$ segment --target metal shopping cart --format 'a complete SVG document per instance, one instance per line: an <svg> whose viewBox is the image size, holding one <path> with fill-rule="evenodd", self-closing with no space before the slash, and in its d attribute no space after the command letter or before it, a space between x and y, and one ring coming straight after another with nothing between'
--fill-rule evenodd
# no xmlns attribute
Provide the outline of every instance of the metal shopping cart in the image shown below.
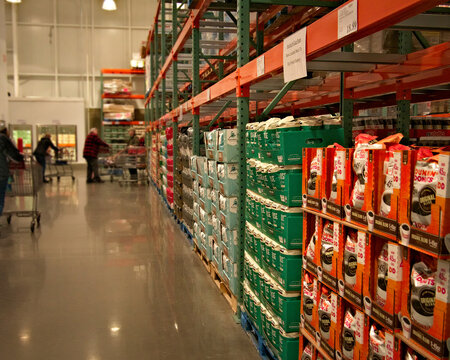
<svg viewBox="0 0 450 360"><path fill-rule="evenodd" d="M58 152L55 159L53 164L52 165L56 170L56 177L59 182L61 178L62 177L70 177L73 181L75 180L75 176L74 176L70 158L70 154L67 150L63 148Z"/></svg>
<svg viewBox="0 0 450 360"><path fill-rule="evenodd" d="M115 177L121 177L122 175L122 169L118 168L115 161L114 160L110 151L103 151L98 154L98 159L99 173L100 177L109 177L110 181L113 182Z"/></svg>
<svg viewBox="0 0 450 360"><path fill-rule="evenodd" d="M145 147L135 146L128 146L126 150L120 154L115 157L115 166L122 169L122 178L118 180L121 186L125 183L131 184L132 183L145 183L149 184L149 180L147 175L146 156L146 151Z"/></svg>
<svg viewBox="0 0 450 360"><path fill-rule="evenodd" d="M42 167L36 162L34 160L32 156L26 156L24 163L10 163L10 177L8 183L6 194L8 198L5 206L11 210L4 211L3 215L7 216L7 221L10 225L12 216L15 215L18 217L31 217L31 222L30 226L31 232L34 232L36 226L40 226L40 220L41 214L38 210L37 206L38 194L43 182L42 175Z"/></svg>

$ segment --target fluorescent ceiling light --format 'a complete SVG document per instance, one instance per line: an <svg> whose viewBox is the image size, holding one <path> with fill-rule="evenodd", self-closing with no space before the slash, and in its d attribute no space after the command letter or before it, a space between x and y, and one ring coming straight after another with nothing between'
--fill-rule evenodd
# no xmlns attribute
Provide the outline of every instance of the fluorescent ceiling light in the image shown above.
<svg viewBox="0 0 450 360"><path fill-rule="evenodd" d="M117 9L116 4L114 0L104 0L102 8L105 10L110 11L118 10Z"/></svg>
<svg viewBox="0 0 450 360"><path fill-rule="evenodd" d="M6 0L7 2L14 3L20 3L23 1L21 0Z"/></svg>

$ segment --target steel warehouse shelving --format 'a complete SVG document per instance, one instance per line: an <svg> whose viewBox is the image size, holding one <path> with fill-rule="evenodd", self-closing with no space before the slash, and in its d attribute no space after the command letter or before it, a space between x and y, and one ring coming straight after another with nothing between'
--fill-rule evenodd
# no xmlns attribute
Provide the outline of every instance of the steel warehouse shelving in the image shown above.
<svg viewBox="0 0 450 360"><path fill-rule="evenodd" d="M245 232L245 198L246 184L245 127L248 121L267 119L270 114L314 115L328 113L342 114L346 145L351 146L353 115L359 110L397 105L397 128L406 138L410 138L410 104L450 98L450 41L430 46L420 31L425 29L448 30L449 6L439 6L446 1L432 0L377 1L357 0L358 30L344 37L338 38L338 10L350 2L309 0L239 0L233 3L204 0L191 1L189 5L175 0L159 2L147 43L147 51L150 68L148 90L146 94L146 123L154 130L172 126L174 137L174 158L176 153L176 135L179 128L193 126L193 155L200 155L200 126L235 124L238 132L238 143L240 148L238 214L241 221L238 232L241 240ZM309 77L286 83L283 80L283 39L306 25L306 55ZM398 54L354 52L352 44L377 32L388 28L399 30ZM424 49L413 51L412 47L413 36ZM225 40L224 34L236 33L236 38ZM217 34L213 40L201 39L207 34ZM333 72L337 74L326 77L321 76L321 72ZM219 50L212 55L207 48ZM257 17L251 17L250 12L257 12ZM242 304L242 290L238 300ZM450 136L447 129L445 135Z"/></svg>
<svg viewBox="0 0 450 360"><path fill-rule="evenodd" d="M101 131L102 136L106 135L105 134L105 128L106 124L104 120L104 114L103 107L105 99L130 100L141 100L145 99L145 94L112 94L104 93L104 83L105 77L109 77L120 76L118 77L130 76L130 78L136 76L141 76L145 75L145 70L135 69L101 69L101 74L100 78L101 84L100 97L101 101L100 108L100 117L102 126ZM132 121L116 120L114 121L108 121L107 126L120 126L124 128L133 126L138 129L141 128L143 133L145 121ZM120 137L121 141L126 141L126 131L124 131L124 136Z"/></svg>

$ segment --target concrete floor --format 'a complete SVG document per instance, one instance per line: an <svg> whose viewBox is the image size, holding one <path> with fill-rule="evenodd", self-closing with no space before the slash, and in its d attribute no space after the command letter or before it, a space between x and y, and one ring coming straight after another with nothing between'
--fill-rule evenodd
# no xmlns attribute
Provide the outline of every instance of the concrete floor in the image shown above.
<svg viewBox="0 0 450 360"><path fill-rule="evenodd" d="M13 218L10 227L1 219L0 238L0 359L5 360L63 360L208 359L259 359L257 353L250 340L232 317L230 308L213 283L197 257L193 254L187 241L152 187L119 187L118 183L84 184L84 174L80 173L74 185L69 179L62 179L60 184L45 184L40 198L41 228L32 236L29 230L29 219Z"/></svg>

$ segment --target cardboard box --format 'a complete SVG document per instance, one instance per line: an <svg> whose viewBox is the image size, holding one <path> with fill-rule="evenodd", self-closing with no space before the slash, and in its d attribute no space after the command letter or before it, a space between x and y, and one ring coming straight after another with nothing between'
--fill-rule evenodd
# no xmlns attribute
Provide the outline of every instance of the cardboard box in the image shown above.
<svg viewBox="0 0 450 360"><path fill-rule="evenodd" d="M212 130L214 131L204 133L204 138L206 151L206 155L208 159L214 159L216 158L217 144L218 130Z"/></svg>
<svg viewBox="0 0 450 360"><path fill-rule="evenodd" d="M319 280L335 291L338 291L338 270L340 253L342 255L344 250L343 231L343 225L338 223L322 219L319 234L318 248L320 253L320 264L317 268L317 275Z"/></svg>
<svg viewBox="0 0 450 360"><path fill-rule="evenodd" d="M399 339L395 337L394 333L390 330L387 330L379 325L379 324L371 320L368 327L364 329L368 334L368 340L369 344L367 352L368 356L367 359L389 359L396 360L405 359L405 357L401 357L401 343Z"/></svg>
<svg viewBox="0 0 450 360"><path fill-rule="evenodd" d="M340 219L345 217L344 206L349 203L353 181L353 176L352 161L354 149L333 149L326 152L326 161L325 163L327 166L325 170L327 177L325 180L324 191L325 192L324 196L327 200L326 209L326 214ZM331 166L334 169L331 172ZM332 158L332 164L330 158Z"/></svg>
<svg viewBox="0 0 450 360"><path fill-rule="evenodd" d="M320 226L322 219L318 216L308 213L303 213L303 238L302 261L302 267L310 272L316 276L317 276L317 267L321 265L320 260L320 249L318 245L319 239L319 232Z"/></svg>
<svg viewBox="0 0 450 360"><path fill-rule="evenodd" d="M237 197L226 197L220 194L219 195L219 199L220 219L223 225L230 229L236 229L238 225L238 213L237 215L238 207L238 202Z"/></svg>
<svg viewBox="0 0 450 360"><path fill-rule="evenodd" d="M403 282L402 269L403 247L397 243L379 238L373 235L367 236L368 246L366 262L366 266L364 274L364 293L363 301L365 313L381 323L384 327L393 331L399 326L397 315L401 310L401 300Z"/></svg>
<svg viewBox="0 0 450 360"><path fill-rule="evenodd" d="M403 263L403 286L401 312L399 318L401 325L401 334L412 342L431 352L438 358L448 358L449 350L446 343L450 335L450 261L434 258L412 249L405 249ZM413 289L412 284L417 284Z"/></svg>
<svg viewBox="0 0 450 360"><path fill-rule="evenodd" d="M363 360L367 359L368 349L368 339L369 317L367 316L361 311L355 308L350 304L344 301L342 305L344 313L341 324L339 344L336 353L336 358L339 358L338 352L340 353L342 358L353 360Z"/></svg>
<svg viewBox="0 0 450 360"><path fill-rule="evenodd" d="M436 188L424 186L420 189L418 204L414 204L412 192L406 194L405 198L401 198L400 205L399 230L401 243L407 246L417 248L426 253L433 255L438 255L446 258L450 258L450 221L446 220L450 218L450 152L443 152L438 155L438 167L436 175L437 179ZM415 168L417 164L416 156L411 155L408 161L405 172L411 174L411 190L414 191L414 179L425 178L432 182L431 175L432 170L426 171ZM419 228L412 223L411 218L411 211L413 206L418 206L426 215L429 225L424 225Z"/></svg>
<svg viewBox="0 0 450 360"><path fill-rule="evenodd" d="M319 211L322 211L322 199L324 196L324 178L323 165L325 154L326 153L323 148L303 148L303 155L302 178L302 193L306 199L306 207Z"/></svg>
<svg viewBox="0 0 450 360"><path fill-rule="evenodd" d="M238 163L227 163L221 164L220 162L217 166L217 174L219 189L220 193L226 196L238 196L239 186L238 177L239 173L238 168Z"/></svg>
<svg viewBox="0 0 450 360"><path fill-rule="evenodd" d="M343 303L343 299L324 285L319 283L319 290L320 294L318 300L318 329L317 327L315 336L317 344L331 357L334 358L335 350L339 348L340 341L339 337L342 329L343 314L344 308Z"/></svg>
<svg viewBox="0 0 450 360"><path fill-rule="evenodd" d="M227 129L218 131L217 144L216 160L220 162L224 162L228 163L233 162L237 162L239 159L239 153L238 142L237 129Z"/></svg>
<svg viewBox="0 0 450 360"><path fill-rule="evenodd" d="M363 291L364 273L366 270L366 254L368 239L368 235L362 231L357 231L345 226L340 242L342 241L343 245L343 252L339 254L338 277L338 291L340 296L344 297L361 308L363 308L363 303L362 299Z"/></svg>

